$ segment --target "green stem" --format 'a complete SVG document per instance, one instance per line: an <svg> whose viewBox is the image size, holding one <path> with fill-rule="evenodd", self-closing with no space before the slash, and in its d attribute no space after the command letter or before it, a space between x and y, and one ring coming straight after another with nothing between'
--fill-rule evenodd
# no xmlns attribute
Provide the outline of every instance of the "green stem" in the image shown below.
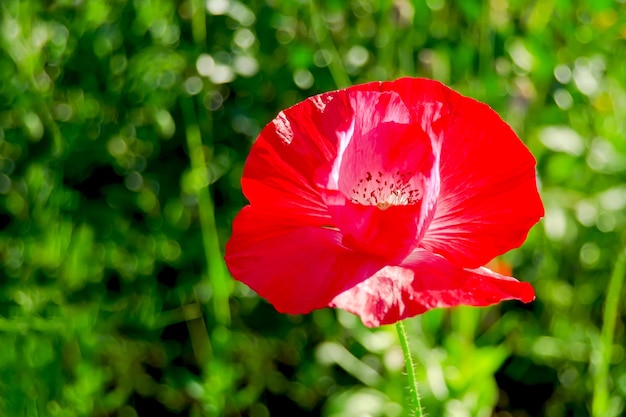
<svg viewBox="0 0 626 417"><path fill-rule="evenodd" d="M592 417L603 417L608 415L609 407L609 389L608 385L609 375L609 368L612 355L612 352L616 322L618 315L620 296L625 273L626 273L626 252L622 251L618 256L613 272L610 278L603 314L603 323L601 331L600 345L596 353L596 368L593 376L594 390L594 394L592 402Z"/></svg>
<svg viewBox="0 0 626 417"><path fill-rule="evenodd" d="M403 321L396 322L396 328L404 357L407 376L409 383L409 398L411 405L415 407L416 417L423 417L421 404L414 362L411 353Z"/></svg>

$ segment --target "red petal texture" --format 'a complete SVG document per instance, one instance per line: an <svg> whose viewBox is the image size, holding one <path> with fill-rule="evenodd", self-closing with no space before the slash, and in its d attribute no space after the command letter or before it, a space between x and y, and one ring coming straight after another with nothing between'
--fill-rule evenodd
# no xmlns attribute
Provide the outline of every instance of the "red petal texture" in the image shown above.
<svg viewBox="0 0 626 417"><path fill-rule="evenodd" d="M458 267L439 255L435 255L424 250L417 250L399 266L387 266L366 280L335 297L331 304L360 316L364 324L370 327L393 323L437 307L451 307L459 305L485 306L509 299L515 299L527 302L534 300L534 291L530 285L496 273L486 268L480 268L471 270Z"/></svg>
<svg viewBox="0 0 626 417"><path fill-rule="evenodd" d="M424 79L405 78L390 82L374 82L312 97L280 113L262 132L253 145L243 173L242 188L250 203L234 221L232 237L226 248L226 261L233 277L247 284L283 313L304 313L327 306L339 307L359 315L368 327L390 323L439 307L449 307L461 304L483 306L511 298L529 302L535 297L531 286L481 267L491 259L521 244L532 226L544 215L536 184L534 158L512 130L487 106L453 91L438 82Z"/></svg>

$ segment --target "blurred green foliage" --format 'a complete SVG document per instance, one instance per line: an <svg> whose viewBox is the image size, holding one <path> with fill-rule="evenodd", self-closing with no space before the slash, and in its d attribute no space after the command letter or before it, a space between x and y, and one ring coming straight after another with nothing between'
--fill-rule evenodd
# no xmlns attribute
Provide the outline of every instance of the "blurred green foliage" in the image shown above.
<svg viewBox="0 0 626 417"><path fill-rule="evenodd" d="M546 215L523 246L500 259L520 278L535 285L538 300L528 306L510 302L484 309L463 308L432 312L406 322L420 374L423 404L431 416L563 417L592 415L607 417L623 415L626 384L622 295L608 290L609 278L623 249L626 220L626 15L623 3L606 0L529 2L509 0L447 2L443 0L335 0L329 1L151 0L3 0L0 5L0 415L7 416L390 416L405 415L402 355L392 328L365 329L357 318L341 311L321 310L306 316L282 316L243 285L234 284L225 271L220 250L229 235L232 219L245 203L239 184L244 158L257 133L278 111L310 95L354 83L409 75L434 78L492 106L513 126L537 158ZM613 297L615 308L604 311L606 296ZM622 282L623 269L617 269L613 284ZM615 331L605 326L608 318L615 318Z"/></svg>

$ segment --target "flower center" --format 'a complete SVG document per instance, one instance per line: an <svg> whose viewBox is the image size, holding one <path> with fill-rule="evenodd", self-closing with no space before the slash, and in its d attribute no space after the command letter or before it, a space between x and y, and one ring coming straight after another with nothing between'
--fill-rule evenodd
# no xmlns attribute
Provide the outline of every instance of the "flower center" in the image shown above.
<svg viewBox="0 0 626 417"><path fill-rule="evenodd" d="M361 178L352 189L351 202L367 206L376 206L381 209L384 210L391 206L403 206L415 204L421 200L421 192L413 180L414 172L400 172L399 170L394 173L382 172L378 171L374 172L367 171L365 178Z"/></svg>

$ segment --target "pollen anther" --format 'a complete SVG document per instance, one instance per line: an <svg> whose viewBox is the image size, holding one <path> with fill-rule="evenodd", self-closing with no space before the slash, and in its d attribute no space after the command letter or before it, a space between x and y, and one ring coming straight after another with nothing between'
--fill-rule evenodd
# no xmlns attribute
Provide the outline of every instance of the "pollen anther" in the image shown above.
<svg viewBox="0 0 626 417"><path fill-rule="evenodd" d="M378 178L374 178L378 186L368 191L368 186L361 186L374 179L371 172L366 172L365 178L360 179L352 189L351 201L354 203L369 206L376 206L381 209L384 210L392 206L402 206L416 204L421 200L421 191L417 186L412 179L413 172L402 172L398 170L394 173L384 173L377 170Z"/></svg>

